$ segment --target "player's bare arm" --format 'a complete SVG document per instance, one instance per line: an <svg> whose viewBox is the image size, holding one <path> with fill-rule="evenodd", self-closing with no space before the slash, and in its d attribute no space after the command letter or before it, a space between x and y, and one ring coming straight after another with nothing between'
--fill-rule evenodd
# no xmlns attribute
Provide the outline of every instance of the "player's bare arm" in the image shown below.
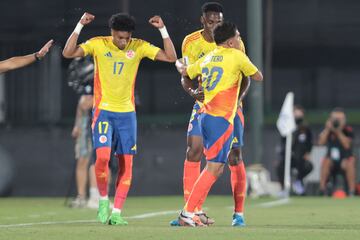
<svg viewBox="0 0 360 240"><path fill-rule="evenodd" d="M49 51L49 50L53 44L53 40L50 40L37 52L36 53L23 56L12 57L12 58L2 61L0 61L0 73L3 73L7 71L23 67L36 61L37 60L41 60Z"/></svg>
<svg viewBox="0 0 360 240"><path fill-rule="evenodd" d="M257 71L256 73L250 76L250 78L256 81L262 81L263 80L263 76L261 72L262 71Z"/></svg>
<svg viewBox="0 0 360 240"><path fill-rule="evenodd" d="M241 84L239 95L239 103L243 101L243 100L247 94L250 88L251 83L251 79L248 77L243 77Z"/></svg>
<svg viewBox="0 0 360 240"><path fill-rule="evenodd" d="M181 69L181 76L182 74L181 82L183 89L192 97L198 101L203 102L204 100L204 93L202 88L200 87L196 88L194 85L194 81L190 79L186 70L186 67ZM197 76L196 78L200 77L201 76ZM185 66L184 64L183 66Z"/></svg>
<svg viewBox="0 0 360 240"><path fill-rule="evenodd" d="M63 56L66 58L71 58L82 57L84 56L84 52L82 48L80 48L78 44L77 45L79 35L82 28L84 26L92 22L95 18L95 16L89 13L85 12L79 21L76 27L68 39L63 50Z"/></svg>
<svg viewBox="0 0 360 240"><path fill-rule="evenodd" d="M155 16L151 18L150 17L149 22L150 24L155 27L159 30L163 38L164 50L161 49L156 56L155 59L160 61L169 62L175 62L177 58L177 56L175 48L172 41L169 36L163 21L160 16Z"/></svg>
<svg viewBox="0 0 360 240"><path fill-rule="evenodd" d="M320 145L325 145L327 141L329 135L332 128L332 124L330 119L328 119L325 124L325 126L324 130L320 133L318 141L319 146Z"/></svg>
<svg viewBox="0 0 360 240"><path fill-rule="evenodd" d="M346 136L343 132L343 128L339 128L334 131L338 138L341 144L346 150L350 149L352 144L352 140L351 138Z"/></svg>
<svg viewBox="0 0 360 240"><path fill-rule="evenodd" d="M202 89L203 88L195 88L194 84L192 83L195 81L189 80L191 79L187 76L183 76L181 79L181 83L184 90L192 97L197 100L201 102L203 102L204 98L204 93Z"/></svg>

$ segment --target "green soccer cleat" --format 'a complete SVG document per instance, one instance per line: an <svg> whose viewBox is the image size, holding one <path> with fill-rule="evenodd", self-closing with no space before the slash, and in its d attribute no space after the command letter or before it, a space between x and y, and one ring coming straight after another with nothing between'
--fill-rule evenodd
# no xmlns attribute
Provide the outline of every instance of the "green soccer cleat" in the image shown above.
<svg viewBox="0 0 360 240"><path fill-rule="evenodd" d="M112 213L109 220L109 225L118 225L123 226L128 225L128 222L123 219L120 213Z"/></svg>
<svg viewBox="0 0 360 240"><path fill-rule="evenodd" d="M109 216L109 200L100 200L99 202L99 206L97 216L97 220L102 223L105 224L107 223Z"/></svg>

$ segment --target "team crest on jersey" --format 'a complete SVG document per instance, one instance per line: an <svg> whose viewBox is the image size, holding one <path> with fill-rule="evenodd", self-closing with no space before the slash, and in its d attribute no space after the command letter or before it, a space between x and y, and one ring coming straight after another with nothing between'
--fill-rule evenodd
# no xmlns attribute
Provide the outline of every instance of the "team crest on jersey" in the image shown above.
<svg viewBox="0 0 360 240"><path fill-rule="evenodd" d="M107 142L107 137L105 135L101 135L99 138L99 142L103 144Z"/></svg>
<svg viewBox="0 0 360 240"><path fill-rule="evenodd" d="M135 57L135 52L132 50L128 50L126 53L126 57L129 59L131 59Z"/></svg>

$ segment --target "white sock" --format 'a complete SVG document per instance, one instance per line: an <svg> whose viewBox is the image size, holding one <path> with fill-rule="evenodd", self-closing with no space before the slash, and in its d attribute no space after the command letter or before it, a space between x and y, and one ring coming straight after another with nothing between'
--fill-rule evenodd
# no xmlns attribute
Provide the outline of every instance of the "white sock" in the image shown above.
<svg viewBox="0 0 360 240"><path fill-rule="evenodd" d="M241 212L235 212L235 214L240 216L243 217L245 215Z"/></svg>
<svg viewBox="0 0 360 240"><path fill-rule="evenodd" d="M98 199L100 197L99 194L98 189L95 187L91 187L89 190L89 198L92 199Z"/></svg>
<svg viewBox="0 0 360 240"><path fill-rule="evenodd" d="M188 212L184 210L183 211L183 215L193 218L195 214L192 212Z"/></svg>
<svg viewBox="0 0 360 240"><path fill-rule="evenodd" d="M113 208L112 211L112 213L121 213L121 209L115 208Z"/></svg>
<svg viewBox="0 0 360 240"><path fill-rule="evenodd" d="M104 196L100 196L99 199L102 200L109 200L108 195Z"/></svg>
<svg viewBox="0 0 360 240"><path fill-rule="evenodd" d="M204 213L203 210L199 210L201 211L196 211L195 214L203 214Z"/></svg>

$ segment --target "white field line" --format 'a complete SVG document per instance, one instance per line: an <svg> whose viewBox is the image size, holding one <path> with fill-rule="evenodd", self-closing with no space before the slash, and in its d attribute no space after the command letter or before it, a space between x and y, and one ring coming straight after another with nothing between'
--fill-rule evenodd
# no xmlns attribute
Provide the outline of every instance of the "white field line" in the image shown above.
<svg viewBox="0 0 360 240"><path fill-rule="evenodd" d="M269 208L278 206L285 205L290 203L290 199L288 198L284 198L282 199L281 199L269 202L261 203L256 206L259 206L265 208Z"/></svg>
<svg viewBox="0 0 360 240"><path fill-rule="evenodd" d="M0 228L8 228L25 227L29 226L46 225L52 225L65 224L84 223L94 223L98 221L94 220L70 220L68 221L56 221L36 222L28 223L10 224L0 225ZM159 216L175 214L179 213L180 210L172 210L170 211L153 212L127 217L124 218L129 219L141 219L154 217Z"/></svg>
<svg viewBox="0 0 360 240"><path fill-rule="evenodd" d="M292 201L288 198L285 198L281 199L273 201L261 203L256 205L256 206L264 208L268 208L284 205L288 204ZM234 206L227 206L229 207L225 207L228 209L234 209Z"/></svg>

